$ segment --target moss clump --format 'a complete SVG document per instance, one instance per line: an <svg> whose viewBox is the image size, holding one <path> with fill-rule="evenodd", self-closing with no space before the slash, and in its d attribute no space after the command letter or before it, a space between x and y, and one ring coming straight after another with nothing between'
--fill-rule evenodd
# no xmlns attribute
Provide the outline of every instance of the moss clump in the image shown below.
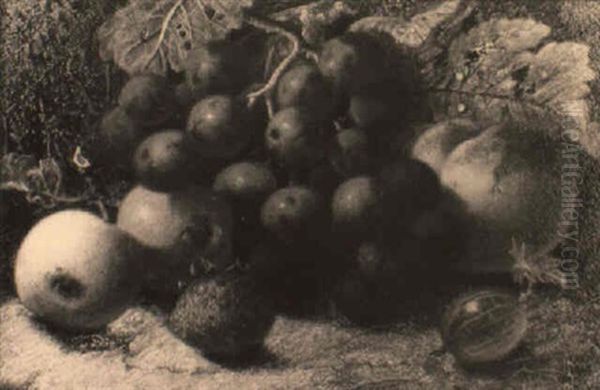
<svg viewBox="0 0 600 390"><path fill-rule="evenodd" d="M108 2L93 0L70 0L65 2L6 0L1 10L2 24L0 35L0 64L3 76L0 80L0 127L6 135L5 149L43 156L52 155L71 156L76 145L81 145L99 114L113 98L117 76L116 70L100 62L95 39L95 30L122 1Z"/></svg>

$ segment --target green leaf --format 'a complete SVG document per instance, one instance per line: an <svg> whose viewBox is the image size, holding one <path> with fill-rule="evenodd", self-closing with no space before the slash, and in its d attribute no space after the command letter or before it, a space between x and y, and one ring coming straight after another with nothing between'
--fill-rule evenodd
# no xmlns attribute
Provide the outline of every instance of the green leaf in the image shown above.
<svg viewBox="0 0 600 390"><path fill-rule="evenodd" d="M100 44L100 57L106 61L112 59L121 68L130 74L149 72L164 75L171 69L177 72L182 71L188 54L193 49L210 41L223 38L233 29L237 28L241 25L243 11L253 6L254 0L132 0L127 6L119 10L97 30Z"/></svg>
<svg viewBox="0 0 600 390"><path fill-rule="evenodd" d="M350 27L350 31L357 32L385 34L391 37L397 45L412 48L417 48L423 44L434 30L438 26L456 13L462 2L461 0L446 0L430 10L415 16L408 21L401 17L379 16L374 16L366 17L356 22Z"/></svg>
<svg viewBox="0 0 600 390"><path fill-rule="evenodd" d="M575 130L581 139L597 137L590 133L588 104L585 98L591 93L588 85L596 76L589 63L589 48L585 45L572 42L550 42L536 51L551 32L548 26L530 19L495 19L483 23L457 38L449 47L447 65L442 71L441 77L429 86L433 92L434 111L441 117L468 117L485 124L495 123L509 119L545 131L552 136L559 137L562 130ZM591 142L581 144L592 154L596 155Z"/></svg>

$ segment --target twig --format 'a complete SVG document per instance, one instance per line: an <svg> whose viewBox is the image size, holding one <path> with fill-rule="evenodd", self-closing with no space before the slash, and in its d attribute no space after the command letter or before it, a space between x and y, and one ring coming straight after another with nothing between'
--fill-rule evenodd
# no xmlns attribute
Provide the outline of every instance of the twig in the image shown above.
<svg viewBox="0 0 600 390"><path fill-rule="evenodd" d="M71 204L75 204L85 202L87 199L83 197L72 197L57 195L47 192L41 192L40 195L48 198L58 203Z"/></svg>
<svg viewBox="0 0 600 390"><path fill-rule="evenodd" d="M454 94L475 97L487 97L496 99L509 100L514 100L514 97L505 95L497 94L486 92L478 92L458 90L446 88L427 88L424 92L441 93Z"/></svg>
<svg viewBox="0 0 600 390"><path fill-rule="evenodd" d="M275 22L266 20L251 16L247 16L243 19L247 24L260 29L268 33L278 34L284 36L292 44L292 48L290 52L282 62L277 67L274 71L266 84L258 90L247 95L248 105L251 106L255 103L256 99L270 92L276 85L283 73L287 70L290 65L299 55L301 47L301 39L294 33L286 29Z"/></svg>

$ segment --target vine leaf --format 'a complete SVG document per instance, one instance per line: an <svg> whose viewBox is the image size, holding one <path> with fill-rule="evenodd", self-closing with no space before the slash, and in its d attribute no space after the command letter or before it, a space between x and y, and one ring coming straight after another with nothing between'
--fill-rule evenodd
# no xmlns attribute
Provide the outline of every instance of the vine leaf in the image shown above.
<svg viewBox="0 0 600 390"><path fill-rule="evenodd" d="M287 21L298 21L301 27L301 33L304 40L311 45L318 46L334 35L342 32L355 18L358 12L350 2L325 0L314 2L301 6L273 15L274 20Z"/></svg>
<svg viewBox="0 0 600 390"><path fill-rule="evenodd" d="M10 189L19 191L25 193L30 202L37 199L41 196L47 197L58 196L62 189L62 171L56 161L52 158L37 160L32 156L13 153L8 153L0 161L1 165L0 174L0 189Z"/></svg>
<svg viewBox="0 0 600 390"><path fill-rule="evenodd" d="M543 45L543 41L549 36L551 29L544 24L530 19L494 19L483 23L455 39L449 47L447 65L437 77L428 77L433 82L428 86L433 92L433 107L438 117L468 117L488 125L506 119L523 124L534 124L533 128L543 129L552 136L559 137L559 132L566 129L575 131L583 146L591 155L598 156L597 142L598 134L595 126L590 125L588 104L586 99L590 92L589 83L597 76L590 66L588 46L572 42L551 42Z"/></svg>
<svg viewBox="0 0 600 390"><path fill-rule="evenodd" d="M254 0L131 0L128 5L118 11L98 29L98 36L101 58L105 61L112 60L129 74L134 74L148 72L165 75L171 69L177 72L183 70L188 53L196 47L209 41L223 38L233 29L237 28L241 25L243 12L253 6Z"/></svg>
<svg viewBox="0 0 600 390"><path fill-rule="evenodd" d="M350 27L350 31L357 32L386 34L393 38L394 42L398 45L410 48L417 48L423 44L435 29L435 28L455 14L458 10L462 2L461 0L446 0L435 7L423 13L416 15L408 21L401 17L396 17L376 16L366 17L356 22Z"/></svg>

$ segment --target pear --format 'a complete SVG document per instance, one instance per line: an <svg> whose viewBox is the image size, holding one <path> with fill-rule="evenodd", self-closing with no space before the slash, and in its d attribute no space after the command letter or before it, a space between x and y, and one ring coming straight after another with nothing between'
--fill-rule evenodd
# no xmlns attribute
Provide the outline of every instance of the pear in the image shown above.
<svg viewBox="0 0 600 390"><path fill-rule="evenodd" d="M101 328L121 314L135 298L139 282L139 260L142 253L141 248L131 237L115 226L107 223L89 212L78 210L66 210L49 215L34 225L24 239L16 255L14 275L17 294L24 306L44 321L66 330L75 331L85 331Z"/></svg>
<svg viewBox="0 0 600 390"><path fill-rule="evenodd" d="M505 126L491 126L479 135L463 142L451 152L442 167L440 176L442 185L449 189L465 203L467 211L474 219L473 237L469 239L468 258L475 263L468 268L481 272L495 272L509 270L514 260L509 254L513 248L513 243L526 245L530 253L536 252L556 238L561 217L561 181L559 156L551 141L529 134L525 136L516 129Z"/></svg>

